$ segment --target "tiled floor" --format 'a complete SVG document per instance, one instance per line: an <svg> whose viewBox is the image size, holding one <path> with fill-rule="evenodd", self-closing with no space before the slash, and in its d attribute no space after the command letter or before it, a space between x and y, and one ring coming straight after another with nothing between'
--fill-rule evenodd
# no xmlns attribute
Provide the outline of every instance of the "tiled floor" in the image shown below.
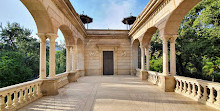
<svg viewBox="0 0 220 111"><path fill-rule="evenodd" d="M86 76L88 77L83 77L78 80L78 82L69 84L60 89L59 90L59 95L56 96L44 97L32 103L20 110L21 111L39 111L43 110L48 111L108 111L217 111L207 106L173 92L171 93L165 93L160 90L158 86L152 85L150 82L142 81L138 78L133 76Z"/></svg>

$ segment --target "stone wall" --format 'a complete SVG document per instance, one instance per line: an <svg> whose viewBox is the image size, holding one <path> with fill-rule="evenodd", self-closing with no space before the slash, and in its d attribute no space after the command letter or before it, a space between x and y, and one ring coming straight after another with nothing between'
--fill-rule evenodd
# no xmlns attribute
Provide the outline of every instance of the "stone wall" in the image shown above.
<svg viewBox="0 0 220 111"><path fill-rule="evenodd" d="M114 57L114 75L126 75L130 74L131 62L131 45L130 40L128 37L128 31L120 31L112 30L88 30L87 33L88 33L88 37L85 40L85 74L89 76L92 75L103 75L103 51L113 51Z"/></svg>

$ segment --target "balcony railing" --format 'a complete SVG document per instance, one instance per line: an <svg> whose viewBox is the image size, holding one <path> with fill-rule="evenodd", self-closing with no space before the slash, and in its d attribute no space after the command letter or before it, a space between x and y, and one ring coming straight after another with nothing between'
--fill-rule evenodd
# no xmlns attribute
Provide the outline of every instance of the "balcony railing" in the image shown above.
<svg viewBox="0 0 220 111"><path fill-rule="evenodd" d="M36 100L37 99L42 97L41 89L40 87L42 83L42 80L34 80L32 81L23 83L7 87L3 88L0 89L0 111L4 111L7 110L11 111L12 110L16 110Z"/></svg>
<svg viewBox="0 0 220 111"><path fill-rule="evenodd" d="M175 92L193 99L197 101L208 105L215 108L220 109L220 83L206 81L204 80L192 78L187 77L175 76L176 83L176 87Z"/></svg>
<svg viewBox="0 0 220 111"><path fill-rule="evenodd" d="M0 111L2 111L9 110L7 111L15 110L19 109L36 100L42 97L43 95L41 90L42 88L42 84L44 80L42 79L37 79L35 80L23 83L10 86L3 88L0 89ZM58 84L57 82L58 88L60 88L64 86L70 82L72 81L69 81L69 77L70 73L63 73L61 74L56 75L56 78L58 78Z"/></svg>

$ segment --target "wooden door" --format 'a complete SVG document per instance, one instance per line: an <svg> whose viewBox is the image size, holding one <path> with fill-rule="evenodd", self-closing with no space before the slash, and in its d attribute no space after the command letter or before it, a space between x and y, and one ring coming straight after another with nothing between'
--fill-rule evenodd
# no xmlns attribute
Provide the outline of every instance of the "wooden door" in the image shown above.
<svg viewBox="0 0 220 111"><path fill-rule="evenodd" d="M103 51L103 75L113 75L114 73L114 66L113 63L114 65L113 60L114 60L113 57L113 51Z"/></svg>

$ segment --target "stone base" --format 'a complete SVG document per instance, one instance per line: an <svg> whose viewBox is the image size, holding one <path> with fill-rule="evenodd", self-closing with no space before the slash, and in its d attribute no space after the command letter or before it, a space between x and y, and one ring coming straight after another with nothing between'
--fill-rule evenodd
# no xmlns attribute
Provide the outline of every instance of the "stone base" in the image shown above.
<svg viewBox="0 0 220 111"><path fill-rule="evenodd" d="M144 70L145 71L141 70L140 72L140 76L141 80L147 80L148 78L148 72Z"/></svg>
<svg viewBox="0 0 220 111"><path fill-rule="evenodd" d="M161 75L159 76L160 78L160 86L164 92L174 92L175 86L175 80L174 76L167 76Z"/></svg>
<svg viewBox="0 0 220 111"><path fill-rule="evenodd" d="M50 78L43 80L43 82L41 88L41 89L43 96L53 96L59 94L58 89L58 78Z"/></svg>
<svg viewBox="0 0 220 111"><path fill-rule="evenodd" d="M76 72L70 72L67 77L68 77L68 79L69 83L73 82L77 82Z"/></svg>
<svg viewBox="0 0 220 111"><path fill-rule="evenodd" d="M77 74L80 78L81 77L85 76L85 70L77 70Z"/></svg>

